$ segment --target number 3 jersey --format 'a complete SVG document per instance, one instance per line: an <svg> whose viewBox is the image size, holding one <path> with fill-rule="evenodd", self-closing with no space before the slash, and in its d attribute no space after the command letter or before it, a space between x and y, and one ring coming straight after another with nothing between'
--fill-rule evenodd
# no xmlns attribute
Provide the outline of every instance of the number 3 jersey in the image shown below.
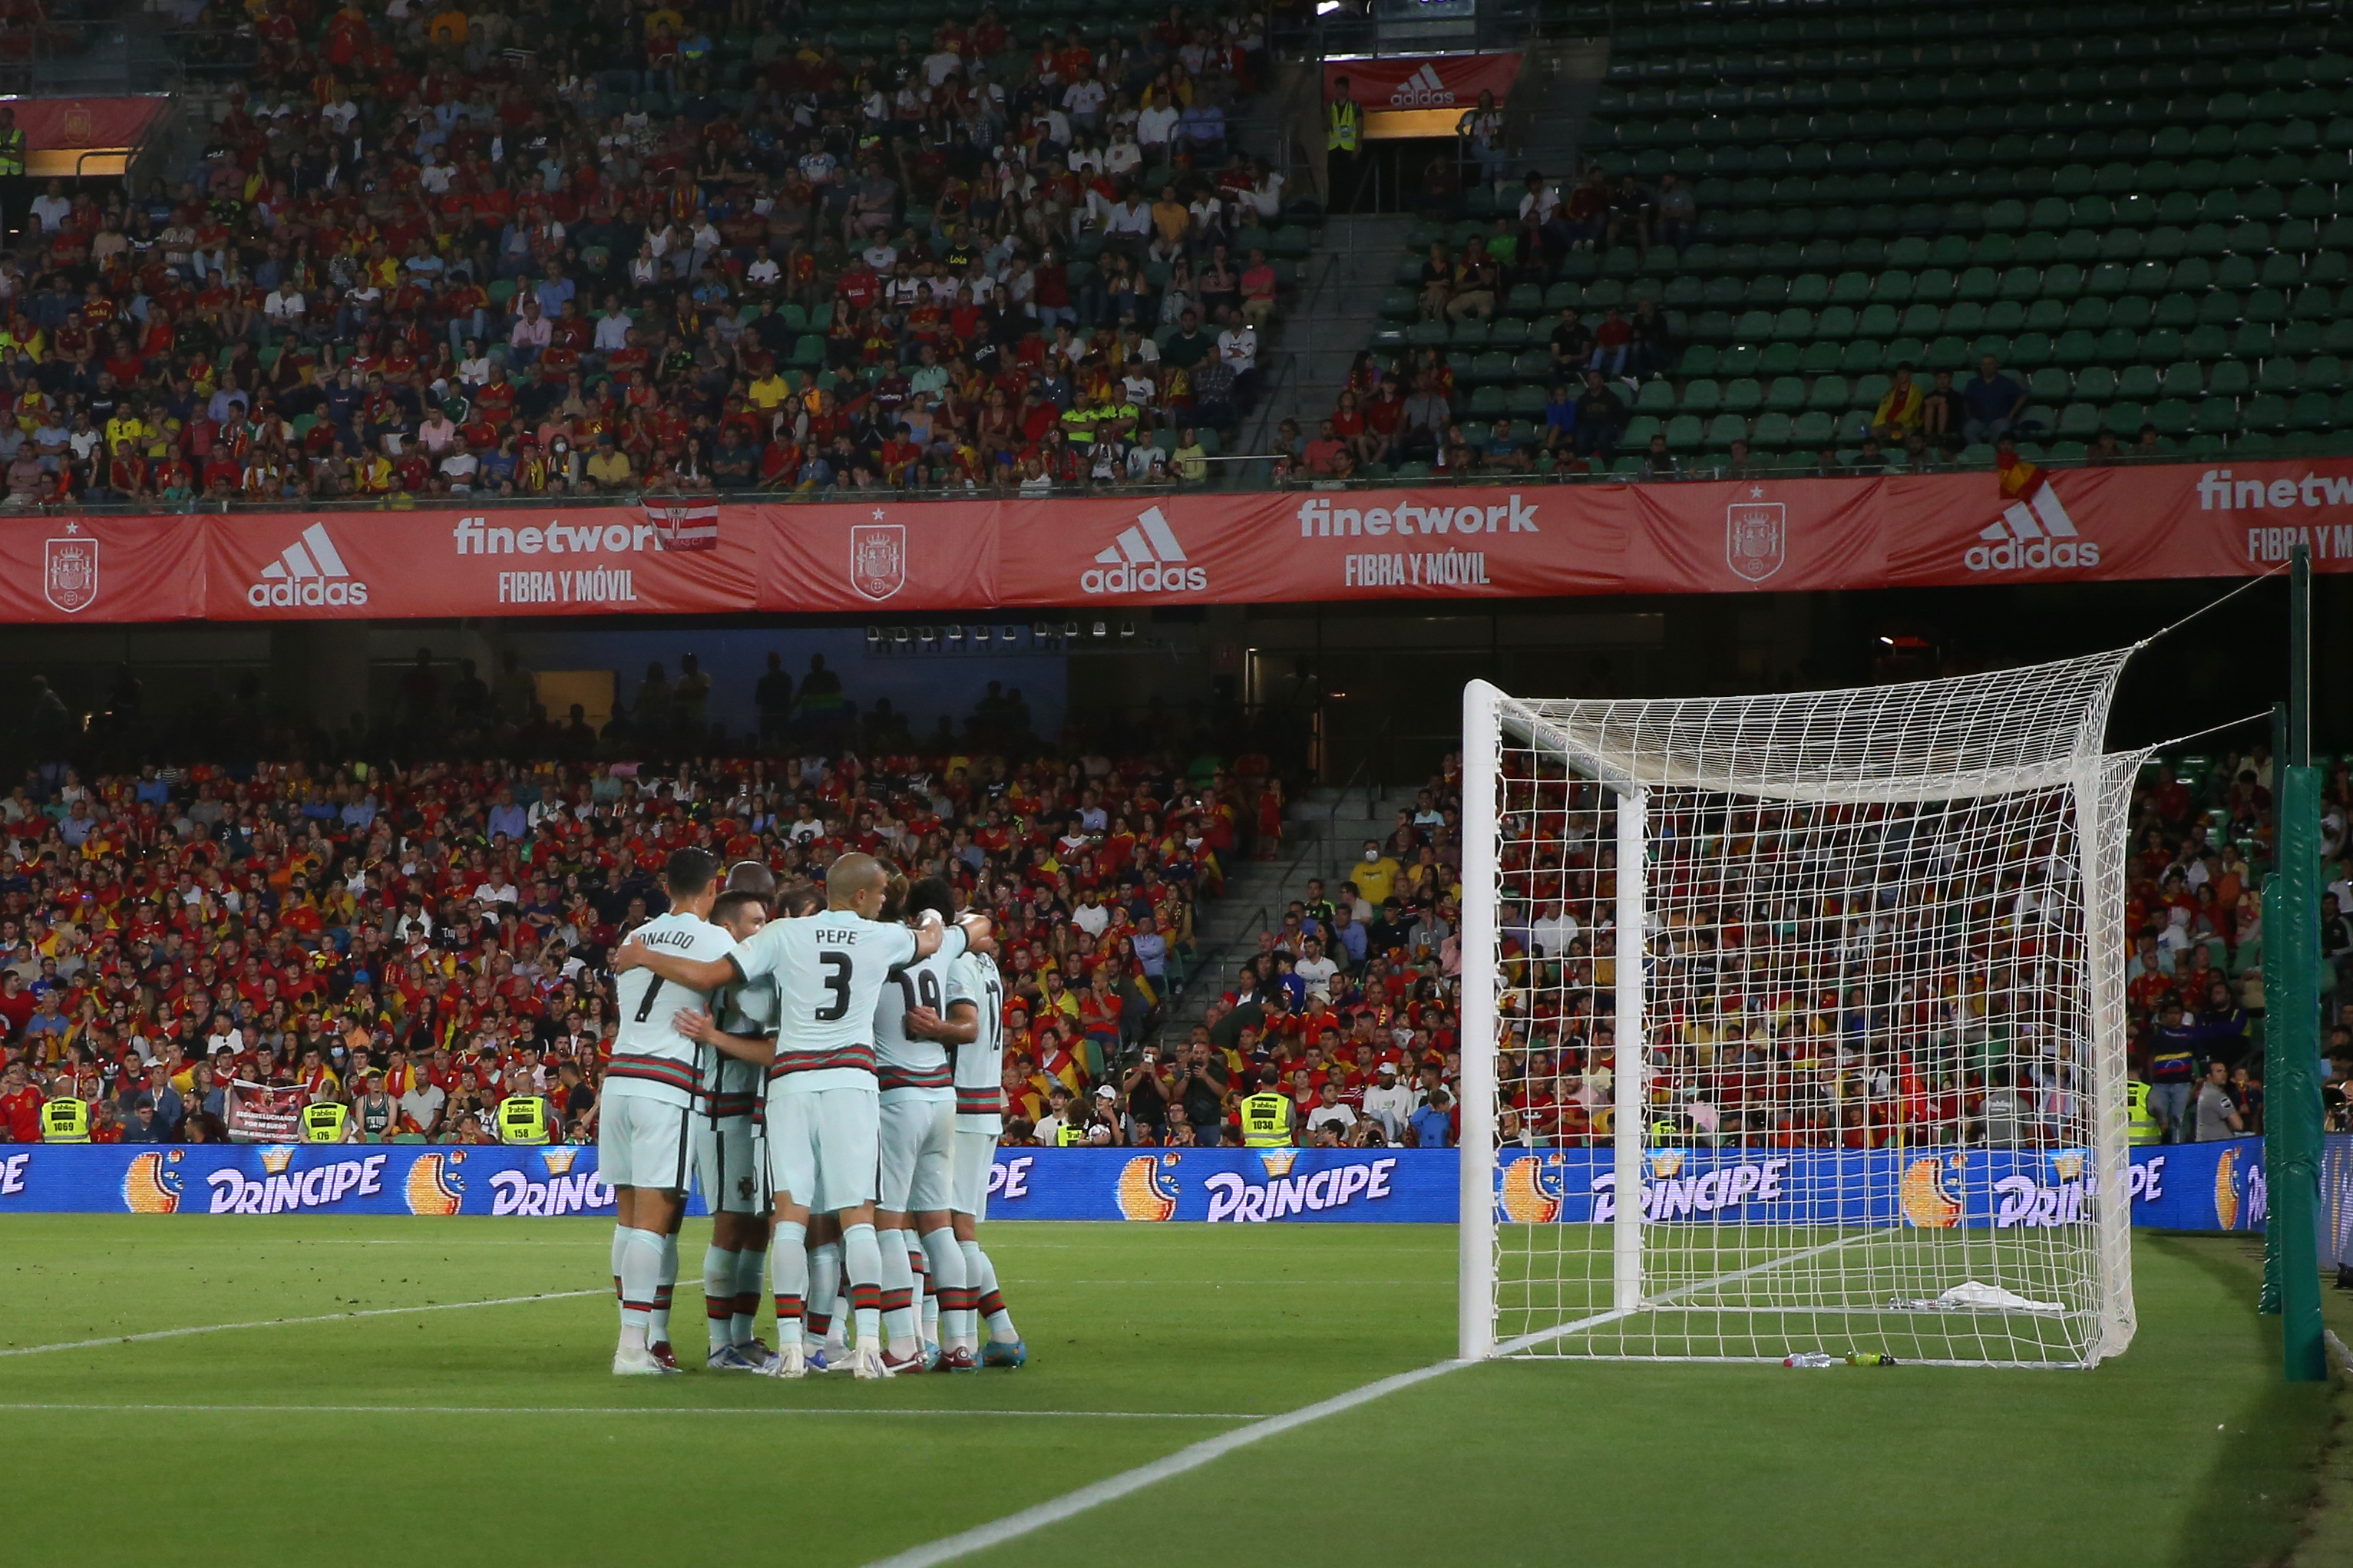
<svg viewBox="0 0 2353 1568"><path fill-rule="evenodd" d="M871 1083L877 1066L873 1028L877 1006L894 968L915 960L917 937L908 926L864 920L849 910L830 910L815 915L773 921L733 950L734 962L746 981L771 980L777 998L776 1055L769 1072L770 1089L812 1091ZM950 927L939 951L953 958L965 951L962 930Z"/></svg>
<svg viewBox="0 0 2353 1568"><path fill-rule="evenodd" d="M927 957L900 965L892 970L892 984L883 987L874 1017L879 1087L883 1090L913 1089L947 1090L953 1087L948 1047L941 1042L912 1036L906 1028L906 1015L919 1006L944 1019L950 1003L976 1001L958 976L969 954L950 955L950 943Z"/></svg>
<svg viewBox="0 0 2353 1568"><path fill-rule="evenodd" d="M707 1009L709 995L663 980L648 968L634 968L619 975L616 983L620 1021L605 1081L605 1094L647 1099L691 1109L697 1101L705 1048L674 1031L671 1018L681 1009ZM628 940L691 960L712 961L727 956L736 945L725 931L699 918L672 911L652 919L630 933Z"/></svg>

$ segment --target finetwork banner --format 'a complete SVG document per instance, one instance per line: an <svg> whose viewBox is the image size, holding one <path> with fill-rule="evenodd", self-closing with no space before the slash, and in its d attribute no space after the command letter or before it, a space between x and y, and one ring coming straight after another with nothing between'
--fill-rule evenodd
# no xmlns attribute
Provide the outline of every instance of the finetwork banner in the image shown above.
<svg viewBox="0 0 2353 1568"><path fill-rule="evenodd" d="M0 616L22 622L303 619L796 611L851 614L1363 600L1449 600L1646 593L1726 593L2248 576L2272 569L2303 542L2322 572L2353 571L2353 459L2066 470L2015 498L1988 474L1235 493L730 505L689 497L637 506L0 519Z"/></svg>
<svg viewBox="0 0 2353 1568"><path fill-rule="evenodd" d="M487 1215L544 1217L612 1213L614 1190L597 1175L595 1149L281 1144L173 1146L0 1146L0 1212ZM1453 1223L1458 1215L1458 1158L1451 1151L1238 1150L1143 1151L1002 1149L991 1172L990 1215L1005 1219L1233 1223L1325 1222ZM1889 1151L1650 1151L1641 1202L1658 1223L2046 1227L2075 1223L2094 1176L2084 1151L2031 1153L1982 1150L1907 1155ZM2260 1230L2267 1209L2260 1139L2135 1149L2128 1176L2136 1224L2189 1230ZM1609 1150L1505 1151L1496 1175L1496 1217L1515 1223L1607 1223L1615 1216L1614 1169Z"/></svg>

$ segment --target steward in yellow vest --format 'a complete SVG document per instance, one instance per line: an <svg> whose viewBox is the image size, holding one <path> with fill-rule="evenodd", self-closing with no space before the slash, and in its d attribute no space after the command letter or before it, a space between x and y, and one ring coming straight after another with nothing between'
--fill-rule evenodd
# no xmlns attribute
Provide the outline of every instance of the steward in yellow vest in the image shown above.
<svg viewBox="0 0 2353 1568"><path fill-rule="evenodd" d="M1327 150L1354 153L1359 147L1363 120L1362 108L1351 99L1348 78L1335 79L1335 87L1338 96L1327 104Z"/></svg>
<svg viewBox="0 0 2353 1568"><path fill-rule="evenodd" d="M339 1101L324 1100L306 1106L301 1112L302 1141L308 1143L324 1144L338 1143L343 1141L349 1116L348 1109Z"/></svg>
<svg viewBox="0 0 2353 1568"><path fill-rule="evenodd" d="M43 1142L55 1143L90 1143L90 1105L82 1100L68 1095L49 1100L42 1106L41 1118Z"/></svg>
<svg viewBox="0 0 2353 1568"><path fill-rule="evenodd" d="M1240 1100L1240 1118L1245 1147L1283 1147L1293 1143L1292 1121L1294 1109L1290 1096L1271 1087L1261 1087Z"/></svg>
<svg viewBox="0 0 2353 1568"><path fill-rule="evenodd" d="M500 1140L503 1144L530 1146L547 1144L550 1141L548 1102L542 1095L512 1095L499 1103L496 1115Z"/></svg>

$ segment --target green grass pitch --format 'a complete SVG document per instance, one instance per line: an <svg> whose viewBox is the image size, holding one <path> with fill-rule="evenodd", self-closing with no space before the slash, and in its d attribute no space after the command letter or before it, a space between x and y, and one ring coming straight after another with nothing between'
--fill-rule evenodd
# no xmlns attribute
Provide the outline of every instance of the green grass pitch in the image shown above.
<svg viewBox="0 0 2353 1568"><path fill-rule="evenodd" d="M1035 1359L1026 1371L860 1384L837 1375L796 1384L695 1373L659 1383L609 1377L608 1224L588 1220L0 1217L0 1351L104 1338L88 1348L0 1355L0 1451L9 1457L10 1565L318 1562L334 1564L768 1563L857 1567L1147 1463L1205 1438L1452 1353L1454 1233L1438 1226L994 1226L989 1245ZM968 1561L980 1564L1456 1563L2193 1565L2274 1563L2295 1544L2332 1410L2328 1388L2279 1383L2275 1331L2251 1313L2253 1254L2243 1239L2140 1237L2136 1264L2142 1331L2130 1354L2092 1373L1520 1363L1464 1369L1278 1436ZM112 1335L585 1289L593 1295L132 1341ZM700 1346L699 1221L683 1237L677 1343Z"/></svg>

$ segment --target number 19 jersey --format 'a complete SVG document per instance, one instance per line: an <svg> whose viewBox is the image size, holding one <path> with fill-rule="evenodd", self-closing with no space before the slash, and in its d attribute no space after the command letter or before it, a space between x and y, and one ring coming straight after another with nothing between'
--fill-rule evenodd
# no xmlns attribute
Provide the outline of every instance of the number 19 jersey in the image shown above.
<svg viewBox="0 0 2353 1568"><path fill-rule="evenodd" d="M773 921L733 950L736 965L747 980L771 979L778 1000L775 1061L769 1071L770 1088L813 1091L870 1082L876 1068L873 1024L879 1000L894 967L915 959L916 934L905 925L867 921L848 910L831 910L814 915ZM941 949L953 956L965 951L962 931L951 928Z"/></svg>
<svg viewBox="0 0 2353 1568"><path fill-rule="evenodd" d="M944 1018L950 1002L972 999L956 992L954 973L969 954L951 958L945 944L928 957L895 967L879 1000L874 1021L880 1087L886 1091L896 1089L947 1089L952 1087L948 1047L940 1042L910 1035L906 1027L906 1014L919 1007Z"/></svg>
<svg viewBox="0 0 2353 1568"><path fill-rule="evenodd" d="M616 983L620 1020L606 1079L605 1094L652 1100L691 1109L700 1088L699 1071L703 1047L674 1031L672 1015L681 1008L706 1009L709 994L663 981L649 968L636 968L620 974ZM728 955L735 944L725 931L697 917L671 911L650 920L632 932L628 940L691 960L711 961Z"/></svg>

